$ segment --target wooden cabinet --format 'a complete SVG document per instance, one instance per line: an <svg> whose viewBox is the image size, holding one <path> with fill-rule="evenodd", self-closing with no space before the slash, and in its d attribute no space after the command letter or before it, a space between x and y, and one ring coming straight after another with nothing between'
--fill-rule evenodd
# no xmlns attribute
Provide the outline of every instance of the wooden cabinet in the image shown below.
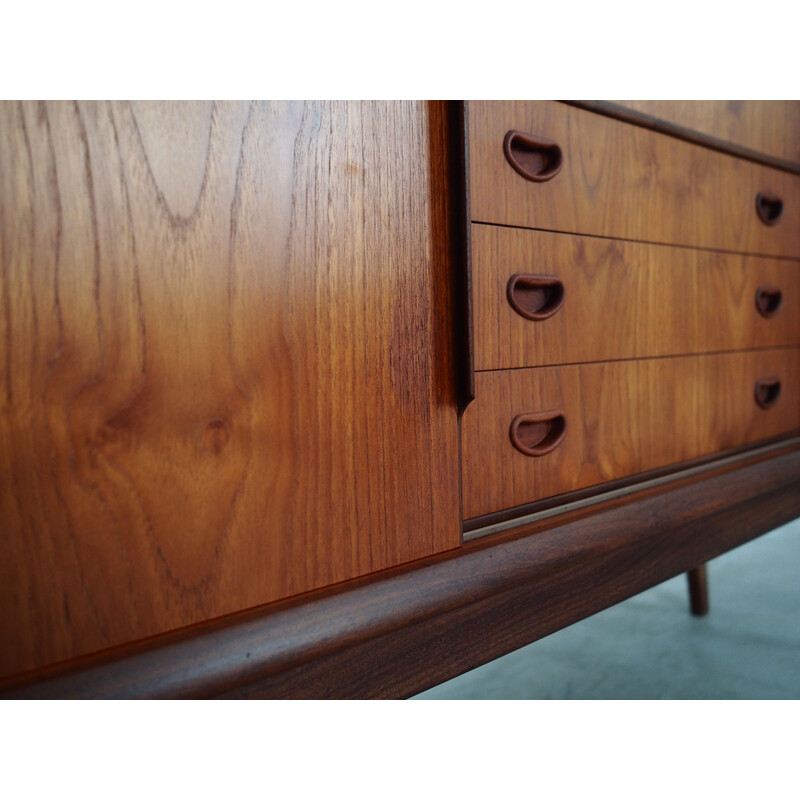
<svg viewBox="0 0 800 800"><path fill-rule="evenodd" d="M473 530L492 522L498 512L522 516L542 500L637 475L800 430L799 351L798 281L800 177L592 111L550 101L469 103L468 120L470 230L474 299L475 402L465 412L462 425L463 513Z"/></svg>
<svg viewBox="0 0 800 800"><path fill-rule="evenodd" d="M0 106L0 196L2 224L2 410L0 414L0 627L0 677L159 634L418 559L460 545L457 424L452 385L447 192L442 103L5 103Z"/></svg>
<svg viewBox="0 0 800 800"><path fill-rule="evenodd" d="M584 103L0 103L0 635L0 690L4 697L374 697L410 695L615 603L800 515L800 159L786 143L797 143L798 104L663 108Z"/></svg>

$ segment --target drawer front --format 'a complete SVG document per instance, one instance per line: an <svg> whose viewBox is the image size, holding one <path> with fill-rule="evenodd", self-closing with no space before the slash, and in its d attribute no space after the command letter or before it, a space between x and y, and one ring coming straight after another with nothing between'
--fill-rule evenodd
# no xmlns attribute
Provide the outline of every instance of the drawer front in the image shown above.
<svg viewBox="0 0 800 800"><path fill-rule="evenodd" d="M541 101L469 102L468 121L471 217L472 221L768 255L800 257L800 177L560 103ZM510 163L503 150L507 132L517 131L554 142L561 150L561 169L550 179L540 183L525 179ZM553 174L559 158L554 150L543 149L527 158L521 150L515 158L530 171ZM756 210L758 195L763 197L762 210L769 224L762 222Z"/></svg>
<svg viewBox="0 0 800 800"><path fill-rule="evenodd" d="M466 409L462 421L463 508L466 519L673 464L800 429L800 347L771 350L477 373L475 401ZM516 419L518 444L530 449L551 450L542 455L526 455L512 443L511 428ZM772 408L761 408L756 401L756 382L761 380L759 399ZM780 392L776 400L773 379L780 380ZM553 424L538 418L547 413Z"/></svg>
<svg viewBox="0 0 800 800"><path fill-rule="evenodd" d="M471 233L475 364L478 370L498 369L732 350L800 344L800 264L790 261L683 248L474 224Z"/></svg>
<svg viewBox="0 0 800 800"><path fill-rule="evenodd" d="M644 100L636 101L618 100L613 102L624 107L685 128L711 136L722 141L795 164L800 164L800 101L764 101L754 100L742 101Z"/></svg>

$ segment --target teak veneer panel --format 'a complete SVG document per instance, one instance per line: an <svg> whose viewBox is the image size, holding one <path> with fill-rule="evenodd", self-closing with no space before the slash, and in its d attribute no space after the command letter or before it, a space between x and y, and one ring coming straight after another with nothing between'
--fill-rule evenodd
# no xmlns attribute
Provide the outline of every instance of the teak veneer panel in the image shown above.
<svg viewBox="0 0 800 800"><path fill-rule="evenodd" d="M561 103L542 101L492 101L468 103L468 126L470 169L470 211L472 221L757 254L800 257L800 177ZM557 142L563 152L563 167L555 177L544 183L531 182L520 176L505 159L503 144L507 131L517 130ZM757 193L771 193L783 199L782 219L773 226L764 225L757 216L755 205Z"/></svg>
<svg viewBox="0 0 800 800"><path fill-rule="evenodd" d="M615 100L614 103L654 117L772 157L800 164L800 101L751 100L703 101L681 100Z"/></svg>
<svg viewBox="0 0 800 800"><path fill-rule="evenodd" d="M2 217L0 455L0 674L7 675L199 622L453 548L459 544L457 423L452 384L443 104L418 103L5 103L0 105L0 213Z"/></svg>
<svg viewBox="0 0 800 800"><path fill-rule="evenodd" d="M476 399L466 410L462 419L463 508L465 518L471 518L788 433L800 428L800 348L782 349L486 372L476 373ZM508 428L516 415L559 410L566 419L566 434L561 444L546 456L526 457L511 444ZM767 411L758 407L754 398L755 381L776 376L782 381L781 394L775 406Z"/></svg>
<svg viewBox="0 0 800 800"><path fill-rule="evenodd" d="M790 261L717 252L475 224L471 227L475 368L482 370L732 350L800 344L800 265ZM564 303L554 315L542 320L528 320L513 309L506 296L509 279L517 273L555 276L564 284ZM755 300L758 287L773 287L781 290L781 304L774 316L766 318L757 311Z"/></svg>

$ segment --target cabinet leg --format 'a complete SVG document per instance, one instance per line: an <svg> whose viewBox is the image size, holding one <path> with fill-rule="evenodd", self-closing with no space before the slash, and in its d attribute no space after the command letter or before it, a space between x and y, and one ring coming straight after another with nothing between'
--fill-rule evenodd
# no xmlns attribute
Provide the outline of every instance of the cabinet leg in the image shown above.
<svg viewBox="0 0 800 800"><path fill-rule="evenodd" d="M689 587L690 607L691 613L696 616L703 616L708 614L709 608L707 573L706 564L702 564L687 573Z"/></svg>

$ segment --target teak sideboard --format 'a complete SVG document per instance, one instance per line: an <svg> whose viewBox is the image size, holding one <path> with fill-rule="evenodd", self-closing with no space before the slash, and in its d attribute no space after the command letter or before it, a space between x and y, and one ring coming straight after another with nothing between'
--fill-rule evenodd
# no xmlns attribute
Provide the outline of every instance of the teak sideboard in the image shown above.
<svg viewBox="0 0 800 800"><path fill-rule="evenodd" d="M0 103L0 697L407 697L603 609L800 516L800 102L469 101L248 103L12 102Z"/></svg>

